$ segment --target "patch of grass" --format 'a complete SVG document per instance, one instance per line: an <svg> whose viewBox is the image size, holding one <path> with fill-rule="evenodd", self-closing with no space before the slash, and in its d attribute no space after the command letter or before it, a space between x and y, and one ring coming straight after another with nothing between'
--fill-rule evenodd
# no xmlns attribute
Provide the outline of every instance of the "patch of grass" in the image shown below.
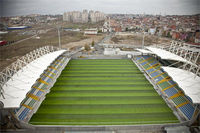
<svg viewBox="0 0 200 133"><path fill-rule="evenodd" d="M67 66L62 72L55 85L51 88L51 92L47 94L45 99L36 114L34 114L30 121L31 124L40 125L124 125L147 124L178 123L177 118L173 115L172 111L166 104L153 88L153 87L147 80L134 63L130 60L116 60L71 60Z"/></svg>

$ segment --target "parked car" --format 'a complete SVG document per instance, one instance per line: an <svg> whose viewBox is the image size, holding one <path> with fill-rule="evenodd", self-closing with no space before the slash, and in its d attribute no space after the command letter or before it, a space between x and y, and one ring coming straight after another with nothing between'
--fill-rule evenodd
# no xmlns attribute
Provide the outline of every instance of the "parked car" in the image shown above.
<svg viewBox="0 0 200 133"><path fill-rule="evenodd" d="M0 46L6 45L7 43L7 41L0 41Z"/></svg>

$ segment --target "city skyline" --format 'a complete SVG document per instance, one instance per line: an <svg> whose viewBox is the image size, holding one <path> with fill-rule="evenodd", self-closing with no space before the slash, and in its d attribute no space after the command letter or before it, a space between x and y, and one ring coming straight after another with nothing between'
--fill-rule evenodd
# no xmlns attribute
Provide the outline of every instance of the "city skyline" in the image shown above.
<svg viewBox="0 0 200 133"><path fill-rule="evenodd" d="M0 2L1 16L16 16L20 15L37 14L62 14L65 12L77 10L75 11L82 11L83 9L92 10L98 10L107 14L117 13L124 14L151 14L156 15L154 14L169 15L188 15L199 14L200 12L200 1L198 0L131 0L97 0L93 1L89 0L72 0L74 1L68 0L28 0L30 1L24 0L1 0Z"/></svg>

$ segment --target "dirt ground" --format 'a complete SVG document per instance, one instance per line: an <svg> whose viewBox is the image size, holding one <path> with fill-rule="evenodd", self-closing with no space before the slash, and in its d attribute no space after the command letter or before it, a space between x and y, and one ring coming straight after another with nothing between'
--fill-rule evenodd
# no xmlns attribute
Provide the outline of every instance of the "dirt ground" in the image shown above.
<svg viewBox="0 0 200 133"><path fill-rule="evenodd" d="M3 71L2 70L20 57L40 47L48 45L53 46L58 46L58 34L56 29L52 29L47 32L37 35L39 38L34 37L25 41L10 45L0 47L0 71ZM104 34L96 36L86 36L81 32L74 32L61 30L61 42L62 48L67 49L73 49L77 47L85 46L86 44L91 45L92 41L97 42L98 42L104 38L105 36ZM133 35L129 35L125 36L117 35L112 38L111 39L106 41L105 43L109 43L114 44L112 43L121 44L126 44L141 45L142 41L142 35L134 34ZM147 35L145 37L145 46L153 44L157 44L169 42L169 40L160 38L158 37ZM12 39L19 39L16 32L10 34L9 33L7 38ZM21 35L20 38L21 40Z"/></svg>
<svg viewBox="0 0 200 133"><path fill-rule="evenodd" d="M39 34L40 39L36 39L35 37L32 38L19 43L14 43L10 45L2 46L0 48L0 71L1 71L6 67L10 65L11 63L15 61L20 57L40 47L48 45L53 46L58 46L58 37L57 32L56 30L52 30L48 32L43 34ZM61 32L61 43L64 49L65 48L73 48L77 46L84 46L86 43L89 44L94 40L96 42L101 39L102 39L102 36L83 36L85 35L81 32L62 31Z"/></svg>
<svg viewBox="0 0 200 133"><path fill-rule="evenodd" d="M3 71L2 70L20 57L40 47L48 45L53 46L58 46L58 33L57 28L58 26L62 28L74 28L74 29L78 28L82 31L87 28L101 27L103 24L103 20L102 22L94 23L95 24L87 23L85 24L81 23L75 24L62 21L59 20L59 21L41 24L38 24L34 25L30 28L23 30L9 31L9 33L4 35L0 35L0 40L5 40L9 42L15 42L10 45L4 46L0 46L0 71ZM83 32L76 32L60 30L61 39L61 43L63 46L63 48L72 48L78 46L82 46L86 44L90 44L93 40L96 42L103 37L99 36L95 37L88 36L84 36ZM37 32L37 38L34 36ZM22 41L20 40L26 39L28 40L26 40Z"/></svg>
<svg viewBox="0 0 200 133"><path fill-rule="evenodd" d="M134 34L132 35L123 36L121 35L117 35L113 37L109 40L104 43L115 44L125 44L140 45L142 44L143 36L144 35L138 34ZM151 45L153 44L157 44L166 43L170 42L170 40L165 38L161 38L156 36L150 35L145 35L144 42L145 46Z"/></svg>
<svg viewBox="0 0 200 133"><path fill-rule="evenodd" d="M101 36L86 36L89 38L85 39L81 40L82 41L71 42L66 44L62 44L62 48L66 48L65 49L67 48L72 49L76 47L85 46L86 44L91 45L92 42L94 41L96 43L103 39L104 37L104 35L99 35Z"/></svg>

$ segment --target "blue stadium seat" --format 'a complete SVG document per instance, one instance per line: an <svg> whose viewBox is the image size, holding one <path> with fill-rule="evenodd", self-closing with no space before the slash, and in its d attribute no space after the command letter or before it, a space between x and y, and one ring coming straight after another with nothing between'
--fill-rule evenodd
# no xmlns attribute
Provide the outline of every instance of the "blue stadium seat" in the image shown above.
<svg viewBox="0 0 200 133"><path fill-rule="evenodd" d="M147 62L147 61L139 64L143 65L142 66L143 66L148 63Z"/></svg>
<svg viewBox="0 0 200 133"><path fill-rule="evenodd" d="M192 117L195 109L194 108L191 104L186 104L178 108L185 114L185 115L190 121Z"/></svg>
<svg viewBox="0 0 200 133"><path fill-rule="evenodd" d="M172 80L167 81L172 84L177 84Z"/></svg>
<svg viewBox="0 0 200 133"><path fill-rule="evenodd" d="M49 83L52 81L51 77L50 79L49 77L46 82Z"/></svg>
<svg viewBox="0 0 200 133"><path fill-rule="evenodd" d="M154 77L160 74L159 73L159 72L156 71L156 72L149 74L152 76L150 77Z"/></svg>
<svg viewBox="0 0 200 133"><path fill-rule="evenodd" d="M141 56L137 57L136 56L136 60L139 60L143 57Z"/></svg>
<svg viewBox="0 0 200 133"><path fill-rule="evenodd" d="M59 71L53 69L50 70L54 70L51 72L56 73Z"/></svg>
<svg viewBox="0 0 200 133"><path fill-rule="evenodd" d="M147 55L143 55L142 57L145 59L149 58L151 56Z"/></svg>
<svg viewBox="0 0 200 133"><path fill-rule="evenodd" d="M153 65L158 63L159 62L155 61L149 64Z"/></svg>
<svg viewBox="0 0 200 133"><path fill-rule="evenodd" d="M149 73L152 72L156 70L155 68L152 68L146 71Z"/></svg>
<svg viewBox="0 0 200 133"><path fill-rule="evenodd" d="M54 64L52 65L50 65L56 68L60 65L57 64L56 65Z"/></svg>
<svg viewBox="0 0 200 133"><path fill-rule="evenodd" d="M173 87L171 88L170 88L164 91L169 97L170 97L178 93L174 87Z"/></svg>
<svg viewBox="0 0 200 133"><path fill-rule="evenodd" d="M23 120L29 111L31 109L25 108L21 113L18 118L21 120Z"/></svg>
<svg viewBox="0 0 200 133"><path fill-rule="evenodd" d="M193 103L192 99L188 96L186 96L187 99L192 103Z"/></svg>
<svg viewBox="0 0 200 133"><path fill-rule="evenodd" d="M38 91L36 95L37 96L39 97L43 92L42 91Z"/></svg>
<svg viewBox="0 0 200 133"><path fill-rule="evenodd" d="M163 78L162 76L158 76L160 77L156 77L155 80L157 82L161 81Z"/></svg>
<svg viewBox="0 0 200 133"><path fill-rule="evenodd" d="M30 92L32 95L34 93L36 89L34 88L32 88Z"/></svg>
<svg viewBox="0 0 200 133"><path fill-rule="evenodd" d="M49 83L53 80L51 78L43 76L42 78L41 76L41 79L47 82L48 83Z"/></svg>

